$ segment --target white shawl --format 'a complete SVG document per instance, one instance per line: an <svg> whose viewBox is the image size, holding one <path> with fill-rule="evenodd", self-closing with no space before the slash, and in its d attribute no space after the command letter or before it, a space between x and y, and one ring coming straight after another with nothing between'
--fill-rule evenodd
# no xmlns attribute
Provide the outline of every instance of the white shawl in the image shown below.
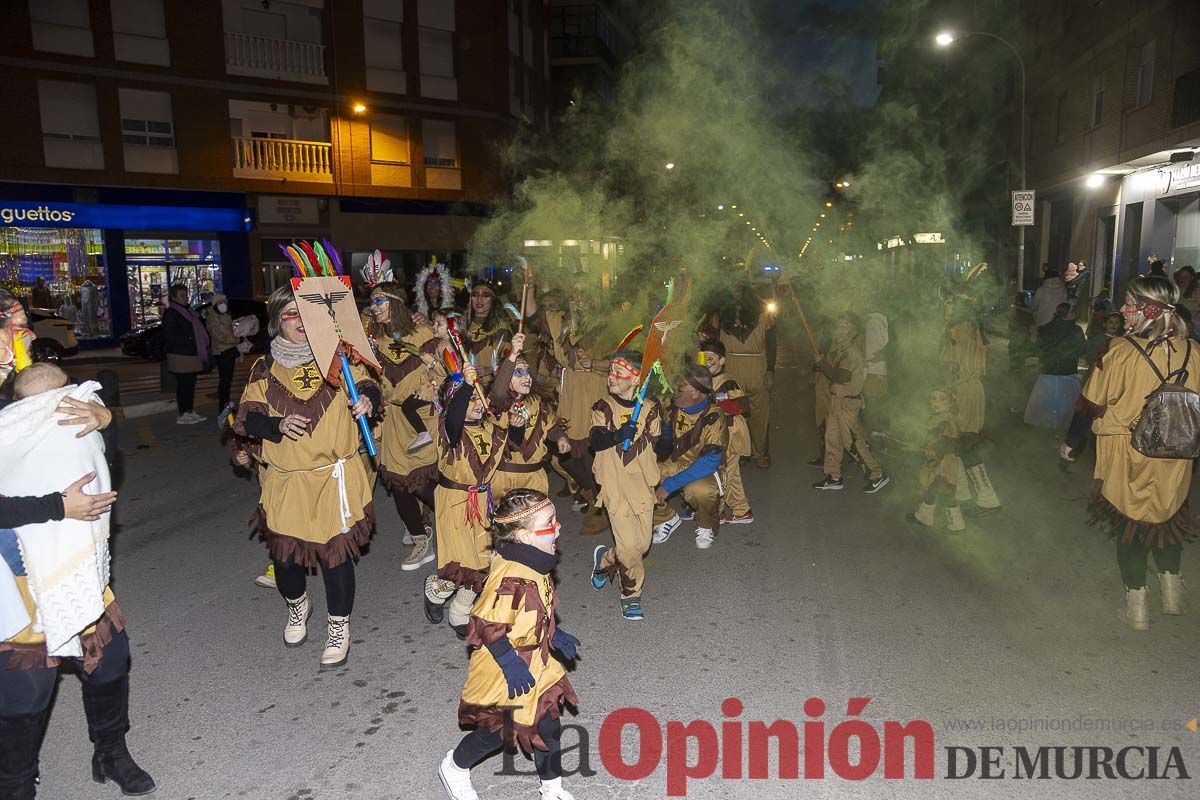
<svg viewBox="0 0 1200 800"><path fill-rule="evenodd" d="M28 587L39 610L33 627L45 635L48 655L59 657L81 657L79 634L104 614L103 592L109 581L109 512L92 522L67 519L23 526L15 529L28 579ZM110 476L104 456L104 443L98 431L77 439L78 426L58 426L56 409L67 396L86 402L97 400L98 383L87 382L35 395L0 409L0 451L3 455L4 469L0 470L0 496L40 496L61 491L86 473L95 472L97 477L83 489L90 494L110 491Z"/></svg>

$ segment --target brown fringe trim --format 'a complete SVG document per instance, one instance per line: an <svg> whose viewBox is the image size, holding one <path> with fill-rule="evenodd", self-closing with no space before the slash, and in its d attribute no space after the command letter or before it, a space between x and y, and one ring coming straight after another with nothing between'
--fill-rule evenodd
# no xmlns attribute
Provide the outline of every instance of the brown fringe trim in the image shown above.
<svg viewBox="0 0 1200 800"><path fill-rule="evenodd" d="M642 428L642 434L632 441L628 451L622 450L623 444L619 442L616 446L620 452L623 464L627 466L633 462L650 444L651 438L648 432L656 415L660 416L659 408L657 403L647 403L642 406L646 418L641 422ZM614 431L618 429L611 405L602 399L594 405L592 409L601 411L605 419L606 424L609 429ZM574 440L572 440L573 449L574 451Z"/></svg>
<svg viewBox="0 0 1200 800"><path fill-rule="evenodd" d="M104 613L96 623L94 631L80 637L83 654L82 659L84 672L90 674L96 669L102 658L103 650L112 640L115 635L125 629L126 621L118 604L114 599L105 609ZM56 668L64 660L74 660L49 656L44 642L36 644L22 644L6 642L0 644L0 653L7 652L11 654L5 668L26 670Z"/></svg>
<svg viewBox="0 0 1200 800"><path fill-rule="evenodd" d="M469 588L477 594L481 593L488 574L486 570L481 571L463 567L459 561L448 563L438 570L438 577L445 581L454 583L457 588Z"/></svg>
<svg viewBox="0 0 1200 800"><path fill-rule="evenodd" d="M308 431L314 430L337 394L337 389L324 381L321 386L308 400L299 400L273 373L268 373L265 394L267 404L281 416L297 414L307 417L310 421Z"/></svg>
<svg viewBox="0 0 1200 800"><path fill-rule="evenodd" d="M1131 519L1122 513L1102 495L1103 480L1095 479L1093 485L1089 508L1089 525L1103 527L1111 538L1119 538L1122 544L1129 544L1136 540L1142 543L1148 548L1160 549L1172 545L1181 545L1196 539L1187 499L1170 519L1160 523L1153 523Z"/></svg>
<svg viewBox="0 0 1200 800"><path fill-rule="evenodd" d="M466 638L467 643L475 647L486 647L503 637L507 636L512 626L507 624L486 621L475 616L471 616L468 623Z"/></svg>
<svg viewBox="0 0 1200 800"><path fill-rule="evenodd" d="M257 413L266 416L271 416L271 412L270 408L266 403L257 401L247 401L239 404L238 411L233 426L233 431L236 436L248 439L252 439L246 431L244 423L248 415L252 413Z"/></svg>
<svg viewBox="0 0 1200 800"><path fill-rule="evenodd" d="M621 589L621 593L623 597L633 596L631 593L636 584L634 580L629 575L627 568L616 559L614 563L600 570L597 574L605 574L610 582L619 582Z"/></svg>
<svg viewBox="0 0 1200 800"><path fill-rule="evenodd" d="M393 493L400 492L415 495L421 489L427 485L436 483L439 473L437 464L433 463L416 469L404 475L392 472L381 466L379 470L380 477L386 488Z"/></svg>
<svg viewBox="0 0 1200 800"><path fill-rule="evenodd" d="M1088 419L1093 420L1104 417L1107 411L1107 405L1097 404L1087 400L1081 393L1077 399L1074 407L1074 411L1084 413Z"/></svg>
<svg viewBox="0 0 1200 800"><path fill-rule="evenodd" d="M459 712L459 725L481 727L501 734L507 745L519 745L526 752L530 753L535 749L545 751L549 750L537 730L539 722L548 715L554 719L560 718L564 704L578 709L578 698L567 677L563 676L539 698L533 725L516 724L509 715L506 731L505 709L494 706L479 706L460 701Z"/></svg>
<svg viewBox="0 0 1200 800"><path fill-rule="evenodd" d="M361 547L369 542L374 528L374 515L373 502L369 502L364 508L364 517L353 525L348 532L338 534L323 544L305 541L292 536L274 531L267 526L265 509L259 505L251 519L251 527L255 529L262 540L266 541L271 558L283 562L293 560L295 564L314 569L319 563L329 568L337 567L348 559L356 560L361 556Z"/></svg>

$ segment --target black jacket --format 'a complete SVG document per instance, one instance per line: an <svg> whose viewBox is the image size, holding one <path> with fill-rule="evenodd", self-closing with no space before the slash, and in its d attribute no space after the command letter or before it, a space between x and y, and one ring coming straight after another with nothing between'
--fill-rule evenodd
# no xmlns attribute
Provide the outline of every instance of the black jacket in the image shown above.
<svg viewBox="0 0 1200 800"><path fill-rule="evenodd" d="M1078 362L1085 349L1085 339L1083 331L1074 321L1066 319L1056 319L1038 328L1037 344L1040 354L1042 373L1052 375L1076 375L1078 368Z"/></svg>
<svg viewBox="0 0 1200 800"><path fill-rule="evenodd" d="M164 341L164 352L169 354L198 356L197 344L193 327L190 321L186 318L173 307L168 307L162 318L162 326Z"/></svg>

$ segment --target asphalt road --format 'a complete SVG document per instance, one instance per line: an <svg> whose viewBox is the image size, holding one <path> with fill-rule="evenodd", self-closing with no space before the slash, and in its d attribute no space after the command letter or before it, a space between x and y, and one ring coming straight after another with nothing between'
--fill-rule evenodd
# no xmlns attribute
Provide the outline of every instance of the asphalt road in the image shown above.
<svg viewBox="0 0 1200 800"><path fill-rule="evenodd" d="M1112 546L1082 522L1090 466L1065 475L1055 466L1053 437L1017 427L997 437L988 460L1005 509L955 536L913 529L902 519L913 503L913 470L900 453L883 457L895 480L880 495L862 495L856 478L839 494L808 489L818 472L802 464L814 451L806 372L782 369L772 433L776 464L768 471L745 470L757 523L724 529L711 551L693 547L690 524L649 555L644 623L622 621L614 588L595 594L586 581L591 550L602 539L578 536L578 515L562 505L561 625L583 641L572 679L582 702L569 721L585 730L592 776L566 778L577 798L651 798L667 796L666 752L655 770L639 782L622 781L605 770L598 755L601 724L617 708L637 705L657 718L661 736L669 720L722 722L721 701L738 697L745 709L735 720L806 722L805 699L822 698L827 738L845 718L849 697L872 698L859 717L881 732L885 721L928 720L935 739L934 779L916 780L910 748L905 780L884 779L882 765L864 782L839 778L827 765L824 779L768 780L709 778L687 782L687 796L697 798L870 797L1019 797L1054 798L1195 797L1195 780L1013 780L1015 746L1161 746L1160 770L1175 745L1190 776L1200 772L1200 736L1182 726L1200 713L1197 617L1162 617L1152 582L1152 630L1129 632L1114 617L1121 595ZM251 582L266 562L262 545L247 539L245 522L258 497L255 484L232 475L212 424L178 428L170 415L132 420L122 432L126 466L114 543L114 586L127 617L133 646L131 750L158 781L163 799L441 798L436 765L460 737L456 713L467 653L448 628L428 625L420 610L422 572L400 572L400 525L387 495L377 490L379 532L359 567L350 661L342 670L319 673L320 633L298 650L283 647L284 606L278 595ZM86 732L75 677L64 676L42 753L42 798L117 798L117 788L91 784ZM1005 779L947 779L947 747L1004 746ZM474 784L484 798L536 798L536 777L494 774L503 766L498 756L474 770ZM318 580L310 581L319 623L324 601ZM626 734L625 758L635 762L632 733Z"/></svg>

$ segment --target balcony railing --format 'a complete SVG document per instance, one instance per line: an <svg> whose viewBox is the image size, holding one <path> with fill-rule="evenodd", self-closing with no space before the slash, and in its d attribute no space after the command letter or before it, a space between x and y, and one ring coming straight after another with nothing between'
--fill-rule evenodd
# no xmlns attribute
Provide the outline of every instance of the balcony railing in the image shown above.
<svg viewBox="0 0 1200 800"><path fill-rule="evenodd" d="M291 180L332 183L331 143L250 137L233 137L232 142L233 154L233 174L237 177L274 179L287 178Z"/></svg>
<svg viewBox="0 0 1200 800"><path fill-rule="evenodd" d="M254 76L301 82L327 84L324 55L325 46L299 41L277 39L234 32L225 32L227 73Z"/></svg>

